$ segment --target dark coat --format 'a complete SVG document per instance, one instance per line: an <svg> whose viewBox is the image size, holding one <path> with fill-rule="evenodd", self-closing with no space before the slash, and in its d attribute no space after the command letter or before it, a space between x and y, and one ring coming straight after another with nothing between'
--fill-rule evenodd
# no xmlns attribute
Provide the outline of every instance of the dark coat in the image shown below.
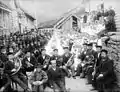
<svg viewBox="0 0 120 92"><path fill-rule="evenodd" d="M48 76L49 80L54 81L59 81L64 77L63 72L61 68L57 67L55 71L54 72L53 68L50 68L48 71Z"/></svg>
<svg viewBox="0 0 120 92"><path fill-rule="evenodd" d="M108 59L105 60L107 61L102 62L102 60L100 65L96 70L96 77L100 76L99 75L99 74L103 74L103 77L101 78L96 79L101 83L104 84L109 84L113 82L113 80L114 82L116 78L114 72L113 61L108 58Z"/></svg>
<svg viewBox="0 0 120 92"><path fill-rule="evenodd" d="M5 67L4 72L8 74L9 74L13 73L10 71L15 68L14 64L10 61L8 61L5 63Z"/></svg>
<svg viewBox="0 0 120 92"><path fill-rule="evenodd" d="M70 52L66 58L65 54L62 56L63 60L63 65L67 63L69 59L72 55Z"/></svg>
<svg viewBox="0 0 120 92"><path fill-rule="evenodd" d="M57 65L58 67L63 65L62 64L61 56L57 55L58 56L52 55L54 56L51 56L50 60L56 60ZM50 62L50 64L51 64L51 63Z"/></svg>
<svg viewBox="0 0 120 92"><path fill-rule="evenodd" d="M101 57L100 59L100 54L99 53L96 53L96 67L98 67L99 66L101 61L100 62ZM97 55L99 54L99 56Z"/></svg>
<svg viewBox="0 0 120 92"><path fill-rule="evenodd" d="M6 55L2 53L0 53L0 59L3 63L4 62L8 61L7 55Z"/></svg>
<svg viewBox="0 0 120 92"><path fill-rule="evenodd" d="M26 56L22 61L22 65L23 69L24 70L29 72L34 70L34 69L37 65L37 61L35 57L31 56L30 59L30 60L29 62ZM28 68L26 62L28 62L32 64L34 66L29 67Z"/></svg>
<svg viewBox="0 0 120 92"><path fill-rule="evenodd" d="M39 55L38 60L37 58L37 62L41 64L42 65L43 65L45 60L51 57L48 56L50 55L45 55L45 58L43 59L42 55Z"/></svg>
<svg viewBox="0 0 120 92"><path fill-rule="evenodd" d="M86 56L86 51L85 50L83 51L82 52L79 57L81 60L82 62L85 58Z"/></svg>

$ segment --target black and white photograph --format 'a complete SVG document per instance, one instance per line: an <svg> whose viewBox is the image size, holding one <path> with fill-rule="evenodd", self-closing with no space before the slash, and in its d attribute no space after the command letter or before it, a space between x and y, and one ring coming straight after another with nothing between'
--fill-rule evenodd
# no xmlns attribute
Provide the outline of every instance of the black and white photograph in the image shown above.
<svg viewBox="0 0 120 92"><path fill-rule="evenodd" d="M120 92L120 0L0 0L0 92Z"/></svg>

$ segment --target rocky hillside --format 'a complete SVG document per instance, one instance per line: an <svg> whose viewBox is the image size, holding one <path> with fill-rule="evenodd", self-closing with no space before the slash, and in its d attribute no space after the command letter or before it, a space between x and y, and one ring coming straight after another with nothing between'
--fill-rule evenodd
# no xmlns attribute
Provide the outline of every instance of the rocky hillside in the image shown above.
<svg viewBox="0 0 120 92"><path fill-rule="evenodd" d="M113 33L108 33L108 37L104 37L103 40L104 48L106 48L107 49L109 53L109 57L114 60L115 74L116 72L117 78L117 83L120 88L120 32L113 32L115 33L111 32Z"/></svg>

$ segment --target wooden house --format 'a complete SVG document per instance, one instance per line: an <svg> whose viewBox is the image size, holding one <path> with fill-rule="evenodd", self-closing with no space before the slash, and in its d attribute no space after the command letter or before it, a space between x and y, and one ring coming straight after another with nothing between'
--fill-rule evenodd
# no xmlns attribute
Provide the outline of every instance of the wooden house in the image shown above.
<svg viewBox="0 0 120 92"><path fill-rule="evenodd" d="M12 21L11 20L12 17L11 16L12 9L7 5L2 1L4 0L0 0L0 36L6 34L6 35L10 34L11 24Z"/></svg>
<svg viewBox="0 0 120 92"><path fill-rule="evenodd" d="M21 6L19 3L19 1L15 0L14 1L14 2L17 12L19 21L19 25L20 29L19 27L21 33L24 33L26 30L29 31L32 29L34 29L35 23L35 17L22 7Z"/></svg>
<svg viewBox="0 0 120 92"><path fill-rule="evenodd" d="M48 21L41 23L38 25L38 29L41 31L48 31L58 29L66 31L70 31L75 30L76 31L80 31L80 27L79 29L81 22L81 15L85 13L84 12L83 10L79 10L79 11L73 13L72 11L71 13L71 11L64 14L60 17L56 19Z"/></svg>

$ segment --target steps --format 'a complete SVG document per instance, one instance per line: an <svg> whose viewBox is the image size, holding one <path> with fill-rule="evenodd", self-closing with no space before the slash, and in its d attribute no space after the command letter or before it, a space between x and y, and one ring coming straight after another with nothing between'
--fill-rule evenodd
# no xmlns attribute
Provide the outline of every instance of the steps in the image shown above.
<svg viewBox="0 0 120 92"><path fill-rule="evenodd" d="M115 9L115 14L116 14L114 18L115 20L117 31L120 32L120 10L119 9Z"/></svg>

